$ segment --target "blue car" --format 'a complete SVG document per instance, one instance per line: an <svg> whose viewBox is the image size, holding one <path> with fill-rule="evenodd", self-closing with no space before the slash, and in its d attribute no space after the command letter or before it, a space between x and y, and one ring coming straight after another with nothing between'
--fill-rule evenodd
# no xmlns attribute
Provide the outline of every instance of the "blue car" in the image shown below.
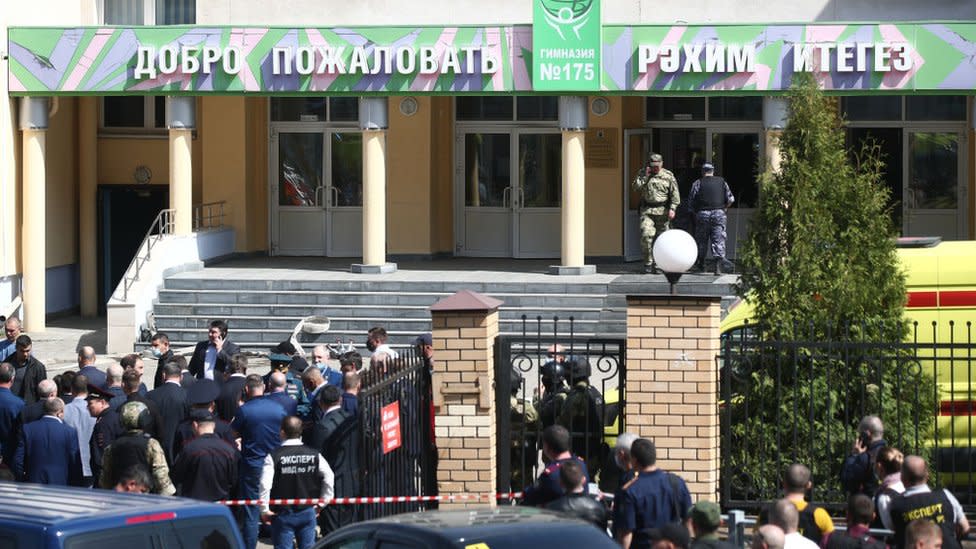
<svg viewBox="0 0 976 549"><path fill-rule="evenodd" d="M20 483L0 482L0 549L92 549L191 548L236 549L244 546L229 510L224 506L180 498Z"/></svg>

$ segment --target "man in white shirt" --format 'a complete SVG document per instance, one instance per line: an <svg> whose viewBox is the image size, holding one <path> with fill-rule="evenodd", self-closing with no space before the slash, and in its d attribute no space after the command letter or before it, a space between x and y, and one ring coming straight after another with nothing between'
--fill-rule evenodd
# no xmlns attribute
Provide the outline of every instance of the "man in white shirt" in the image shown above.
<svg viewBox="0 0 976 549"><path fill-rule="evenodd" d="M261 517L264 522L271 522L274 547L292 547L293 540L297 541L298 549L309 549L314 545L315 537L316 516L324 507L324 501L333 499L334 489L334 472L319 451L303 445L301 439L302 421L294 416L287 416L282 421L280 434L283 441L281 446L266 456L260 482ZM316 499L324 500L312 505L305 503L290 505L269 505L269 499L295 499L299 500Z"/></svg>
<svg viewBox="0 0 976 549"><path fill-rule="evenodd" d="M795 505L789 499L780 499L775 502L769 512L769 523L779 527L785 532L785 540L784 549L819 549L818 545L806 537L798 531L799 513Z"/></svg>
<svg viewBox="0 0 976 549"><path fill-rule="evenodd" d="M391 348L387 343L388 336L386 330L381 327L373 327L368 332L366 344L367 349L375 355L385 355L390 359L395 359L399 358L398 353Z"/></svg>

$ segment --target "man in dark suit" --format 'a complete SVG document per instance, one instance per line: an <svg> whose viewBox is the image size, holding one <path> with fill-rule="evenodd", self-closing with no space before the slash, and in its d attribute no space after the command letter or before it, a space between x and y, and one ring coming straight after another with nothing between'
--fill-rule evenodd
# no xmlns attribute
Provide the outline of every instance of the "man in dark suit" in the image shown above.
<svg viewBox="0 0 976 549"><path fill-rule="evenodd" d="M22 408L20 422L22 426L38 420L46 415L45 406L46 401L57 397L57 386L53 380L44 379L38 385L37 389L38 401L26 405Z"/></svg>
<svg viewBox="0 0 976 549"><path fill-rule="evenodd" d="M10 389L15 375L14 368L10 363L0 363L0 460L2 460L3 467L7 467L13 460L17 444L17 438L20 427L20 417L21 411L25 405L23 400L12 393Z"/></svg>
<svg viewBox="0 0 976 549"><path fill-rule="evenodd" d="M220 387L220 393L217 399L216 408L218 416L226 422L231 422L234 418L240 405L247 375L247 356L238 353L232 357L226 369L229 375Z"/></svg>
<svg viewBox="0 0 976 549"><path fill-rule="evenodd" d="M208 334L208 340L199 342L196 346L189 364L189 371L198 379L213 379L219 383L223 382L223 375L231 361L231 357L240 352L239 346L227 339L228 325L222 320L215 320L210 323Z"/></svg>
<svg viewBox="0 0 976 549"><path fill-rule="evenodd" d="M170 343L168 335L163 332L158 332L151 337L151 352L153 357L158 358L157 366L154 378L154 383L153 388L159 388L164 383L163 368L165 364L173 359L174 354L170 348Z"/></svg>
<svg viewBox="0 0 976 549"><path fill-rule="evenodd" d="M78 353L79 374L85 376L92 385L103 388L106 386L106 374L95 366L97 357L94 349L90 346L82 346Z"/></svg>
<svg viewBox="0 0 976 549"><path fill-rule="evenodd" d="M148 393L147 398L157 405L163 423L159 430L160 440L169 465L174 463L173 443L178 425L188 417L189 411L185 391L180 384L181 374L180 366L176 362L172 361L163 365L164 373L164 383Z"/></svg>
<svg viewBox="0 0 976 549"><path fill-rule="evenodd" d="M305 444L311 448L318 449L333 470L335 476L334 489L334 497L357 497L359 493L359 459L356 435L359 429L357 416L341 408L342 401L340 389L328 384L317 393L317 404L322 411L321 417L317 422L306 434ZM328 505L318 518L323 536L355 520L355 510L352 506L340 505Z"/></svg>
<svg viewBox="0 0 976 549"><path fill-rule="evenodd" d="M23 426L13 464L14 472L17 479L28 482L45 484L79 486L83 484L81 460L76 429L63 423L64 402L58 397L45 401L45 416L40 420Z"/></svg>

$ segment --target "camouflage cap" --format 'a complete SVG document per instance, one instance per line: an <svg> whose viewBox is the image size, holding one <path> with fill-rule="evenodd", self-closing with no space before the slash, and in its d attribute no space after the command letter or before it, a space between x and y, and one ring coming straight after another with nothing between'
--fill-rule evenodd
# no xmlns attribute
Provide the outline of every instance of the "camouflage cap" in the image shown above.
<svg viewBox="0 0 976 549"><path fill-rule="evenodd" d="M137 401L128 401L121 406L119 411L122 425L125 430L142 429L148 419L149 413L148 407L144 403Z"/></svg>
<svg viewBox="0 0 976 549"><path fill-rule="evenodd" d="M696 530L711 531L717 530L721 524L721 511L717 503L703 500L696 503L691 510L691 518Z"/></svg>
<svg viewBox="0 0 976 549"><path fill-rule="evenodd" d="M657 153L652 153L649 158L651 163L663 163L663 159L662 155Z"/></svg>

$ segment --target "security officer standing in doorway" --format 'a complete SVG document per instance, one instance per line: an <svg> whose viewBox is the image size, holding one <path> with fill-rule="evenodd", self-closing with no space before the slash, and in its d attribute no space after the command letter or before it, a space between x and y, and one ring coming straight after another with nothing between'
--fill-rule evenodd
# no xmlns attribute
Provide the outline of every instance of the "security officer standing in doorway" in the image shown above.
<svg viewBox="0 0 976 549"><path fill-rule="evenodd" d="M731 265L725 258L727 209L734 202L734 198L725 179L714 175L714 166L710 163L706 163L702 166L703 176L694 182L689 193L689 200L695 211L695 236L698 248L698 269L704 271L705 256L709 245L715 262L714 271L716 275L721 274L723 270L731 271Z"/></svg>
<svg viewBox="0 0 976 549"><path fill-rule="evenodd" d="M640 226L642 238L642 248L645 265L645 272L652 273L657 271L652 254L653 245L658 235L669 229L669 223L675 216L676 209L680 203L680 198L677 180L671 171L663 168L663 157L659 154L655 153L650 155L649 162L638 174L633 184L635 190L641 194L640 213Z"/></svg>

